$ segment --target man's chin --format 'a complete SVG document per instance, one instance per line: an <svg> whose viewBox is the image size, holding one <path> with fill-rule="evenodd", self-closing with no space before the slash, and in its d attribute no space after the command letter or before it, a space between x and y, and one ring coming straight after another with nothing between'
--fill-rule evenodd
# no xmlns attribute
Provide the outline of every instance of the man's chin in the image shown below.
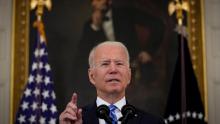
<svg viewBox="0 0 220 124"><path fill-rule="evenodd" d="M117 94L115 95L120 94L121 94L122 90L119 88L113 88L109 90L109 94Z"/></svg>

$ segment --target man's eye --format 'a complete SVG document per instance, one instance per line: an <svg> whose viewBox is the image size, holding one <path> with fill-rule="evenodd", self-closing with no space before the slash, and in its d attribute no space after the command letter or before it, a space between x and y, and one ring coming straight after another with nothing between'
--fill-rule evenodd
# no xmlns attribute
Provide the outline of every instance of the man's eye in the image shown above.
<svg viewBox="0 0 220 124"><path fill-rule="evenodd" d="M120 62L118 62L117 65L124 65L124 63Z"/></svg>
<svg viewBox="0 0 220 124"><path fill-rule="evenodd" d="M109 65L109 63L101 63L101 66L105 66Z"/></svg>

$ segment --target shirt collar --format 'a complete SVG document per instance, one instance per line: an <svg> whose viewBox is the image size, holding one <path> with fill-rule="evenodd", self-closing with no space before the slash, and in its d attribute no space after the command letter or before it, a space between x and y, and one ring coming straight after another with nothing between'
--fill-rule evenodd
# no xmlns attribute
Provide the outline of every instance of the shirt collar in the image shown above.
<svg viewBox="0 0 220 124"><path fill-rule="evenodd" d="M107 11L105 15L107 17L111 19L112 17L112 10L111 9Z"/></svg>
<svg viewBox="0 0 220 124"><path fill-rule="evenodd" d="M114 104L120 111L125 104L126 104L126 100L124 96L122 99L121 99L115 103ZM108 106L111 104L107 102L99 97L97 97L96 102L97 106L99 106L103 104Z"/></svg>

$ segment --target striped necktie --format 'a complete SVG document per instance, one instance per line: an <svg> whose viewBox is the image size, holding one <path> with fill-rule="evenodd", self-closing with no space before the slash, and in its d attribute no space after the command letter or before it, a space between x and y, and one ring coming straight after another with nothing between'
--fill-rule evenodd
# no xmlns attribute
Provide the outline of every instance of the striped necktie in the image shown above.
<svg viewBox="0 0 220 124"><path fill-rule="evenodd" d="M112 103L109 107L110 111L110 115L109 115L112 119L112 124L117 124L117 118L115 112L115 110L118 108L114 105Z"/></svg>

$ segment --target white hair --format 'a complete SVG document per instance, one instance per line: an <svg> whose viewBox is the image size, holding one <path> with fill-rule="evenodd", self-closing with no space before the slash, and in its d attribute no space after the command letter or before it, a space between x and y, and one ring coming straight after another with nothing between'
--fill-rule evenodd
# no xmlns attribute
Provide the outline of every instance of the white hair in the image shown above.
<svg viewBox="0 0 220 124"><path fill-rule="evenodd" d="M126 54L127 58L127 61L129 65L130 56L129 58L129 53L127 48L123 43L116 41L105 41L103 42L102 42L93 47L91 51L90 52L88 61L89 63L90 68L93 67L94 63L94 57L96 49L101 46L106 45L110 45L113 46L111 45L118 46L119 46L123 48Z"/></svg>

